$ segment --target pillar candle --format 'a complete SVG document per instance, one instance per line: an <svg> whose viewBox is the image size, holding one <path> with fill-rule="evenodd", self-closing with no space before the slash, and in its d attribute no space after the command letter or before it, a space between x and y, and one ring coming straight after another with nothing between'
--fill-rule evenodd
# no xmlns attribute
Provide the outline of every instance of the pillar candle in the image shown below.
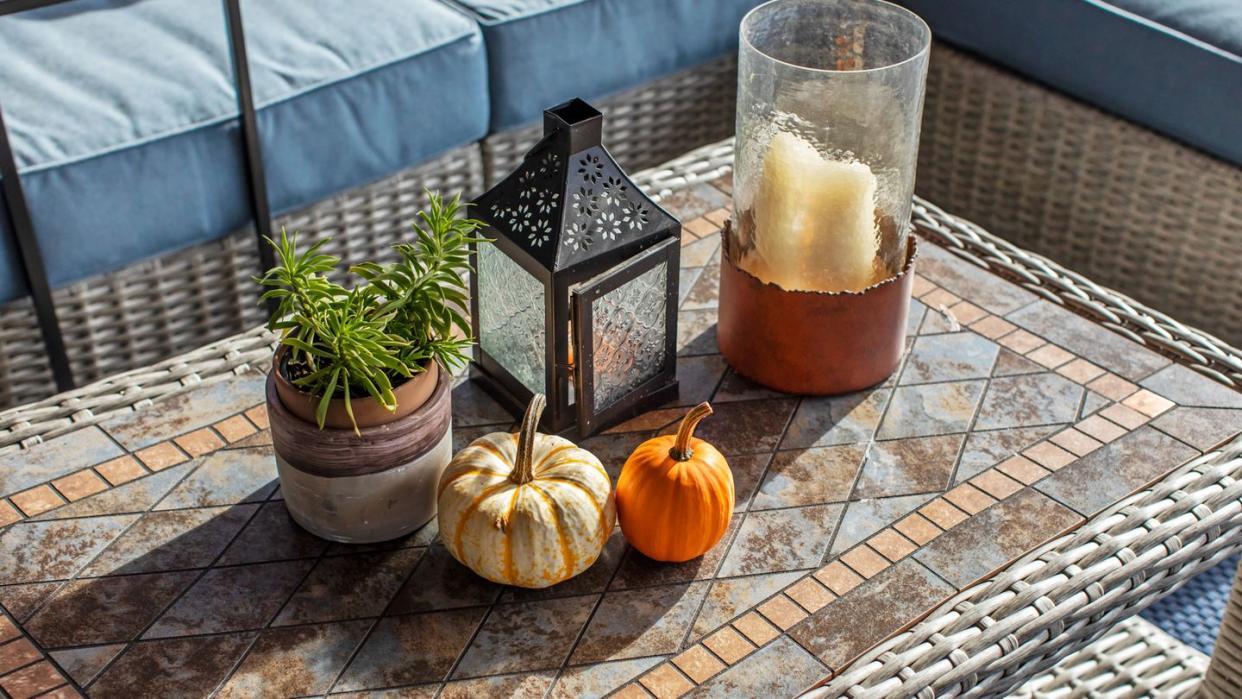
<svg viewBox="0 0 1242 699"><path fill-rule="evenodd" d="M875 222L877 179L865 163L827 158L798 135L782 131L772 138L765 154L760 184L754 198L754 246L740 261L739 266L760 279L788 290L832 292L863 290L877 280L878 237Z"/></svg>

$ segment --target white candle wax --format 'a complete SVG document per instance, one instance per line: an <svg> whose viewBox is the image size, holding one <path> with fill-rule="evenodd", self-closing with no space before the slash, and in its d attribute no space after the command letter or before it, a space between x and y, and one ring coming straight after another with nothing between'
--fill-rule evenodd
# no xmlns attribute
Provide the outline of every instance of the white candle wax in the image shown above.
<svg viewBox="0 0 1242 699"><path fill-rule="evenodd" d="M878 239L875 219L877 180L867 164L827 159L801 137L782 131L771 140L764 159L762 177L754 202L754 247L740 260L740 266L758 278L789 290L816 291L861 291L875 282Z"/></svg>

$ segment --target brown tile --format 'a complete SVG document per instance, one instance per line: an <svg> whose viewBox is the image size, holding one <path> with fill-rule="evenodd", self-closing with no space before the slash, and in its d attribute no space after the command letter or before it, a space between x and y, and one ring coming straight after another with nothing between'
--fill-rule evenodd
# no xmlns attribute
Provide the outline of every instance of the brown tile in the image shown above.
<svg viewBox="0 0 1242 699"><path fill-rule="evenodd" d="M485 605L489 605L496 600L503 587L477 575L453 558L445 546L437 544L429 548L391 603L390 614L400 614L417 611L428 611ZM599 590L583 590L593 592L602 591L602 585Z"/></svg>
<svg viewBox="0 0 1242 699"><path fill-rule="evenodd" d="M1126 496L1168 473L1198 454L1195 450L1147 425L1077 460L1039 483L1035 488L1083 514L1090 516L1109 507Z"/></svg>
<svg viewBox="0 0 1242 699"><path fill-rule="evenodd" d="M782 594L779 594L759 606L756 610L768 620L783 630L787 630L809 615L787 597Z"/></svg>
<svg viewBox="0 0 1242 699"><path fill-rule="evenodd" d="M0 528L1 528L20 520L23 516L8 500L0 499Z"/></svg>
<svg viewBox="0 0 1242 699"><path fill-rule="evenodd" d="M812 505L806 507L750 512L739 527L738 532L719 571L720 577L727 577L814 568L819 565L829 546L832 531L840 517L842 505Z"/></svg>
<svg viewBox="0 0 1242 699"><path fill-rule="evenodd" d="M595 608L598 595L496 605L492 609L451 676L456 679L560 668Z"/></svg>
<svg viewBox="0 0 1242 699"><path fill-rule="evenodd" d="M725 668L724 663L701 645L695 645L673 658L672 662L687 676L697 684L701 684Z"/></svg>
<svg viewBox="0 0 1242 699"><path fill-rule="evenodd" d="M475 699L479 697L505 697L509 699L543 699L556 678L556 671L544 671L542 672L514 674L454 681L446 684L439 695L439 699ZM426 699L431 699L434 694L434 686L420 687L428 692Z"/></svg>
<svg viewBox="0 0 1242 699"><path fill-rule="evenodd" d="M994 378L990 383L971 430L990 430L1001 428L1035 427L1071 423L1077 418L1085 389L1072 381L1054 373L1041 373Z"/></svg>
<svg viewBox="0 0 1242 699"><path fill-rule="evenodd" d="M778 444L781 434L798 404L798 399L781 398L776 399L723 403L714 405L715 412L711 418L703 421L696 431L696 436L714 445L725 454L742 454L774 451ZM662 432L670 434L676 432L677 424L672 424Z"/></svg>
<svg viewBox="0 0 1242 699"><path fill-rule="evenodd" d="M39 699L81 699L82 695L75 689L69 685L64 685L48 693L40 695Z"/></svg>
<svg viewBox="0 0 1242 699"><path fill-rule="evenodd" d="M424 552L420 549L405 549L389 552L328 557L321 559L272 624L277 626L311 622L318 622L379 615L392 599Z"/></svg>
<svg viewBox="0 0 1242 699"><path fill-rule="evenodd" d="M1089 388L1114 401L1121 401L1138 390L1138 386L1115 374L1107 373L1087 384Z"/></svg>
<svg viewBox="0 0 1242 699"><path fill-rule="evenodd" d="M962 434L910 438L878 442L872 444L853 492L853 497L874 498L941 491L948 485L964 439Z"/></svg>
<svg viewBox="0 0 1242 699"><path fill-rule="evenodd" d="M916 274L912 280L912 296L915 298L920 298L936 289L936 285L920 275Z"/></svg>
<svg viewBox="0 0 1242 699"><path fill-rule="evenodd" d="M1025 355L1028 358L1048 368L1056 368L1068 363L1075 359L1075 355L1060 347L1052 344L1047 344Z"/></svg>
<svg viewBox="0 0 1242 699"><path fill-rule="evenodd" d="M790 697L797 696L830 674L830 670L790 638L782 637L722 672L700 686L694 695L704 697Z"/></svg>
<svg viewBox="0 0 1242 699"><path fill-rule="evenodd" d="M967 483L963 483L943 495L949 502L971 515L984 510L995 502L992 497Z"/></svg>
<svg viewBox="0 0 1242 699"><path fill-rule="evenodd" d="M816 572L813 576L826 586L834 593L839 596L846 594L863 582L863 578L838 560L830 563Z"/></svg>
<svg viewBox="0 0 1242 699"><path fill-rule="evenodd" d="M1104 443L1111 442L1126 434L1127 430L1097 415L1092 415L1076 425L1078 430Z"/></svg>
<svg viewBox="0 0 1242 699"><path fill-rule="evenodd" d="M697 237L702 237L710 235L719 230L719 226L704 218L700 217L691 220L683 224L683 228Z"/></svg>
<svg viewBox="0 0 1242 699"><path fill-rule="evenodd" d="M1123 404L1149 417L1156 417L1172 408L1175 404L1171 401L1146 389L1141 390L1123 400Z"/></svg>
<svg viewBox="0 0 1242 699"><path fill-rule="evenodd" d="M601 601L572 655L570 665L674 653L678 651L706 595L709 584L705 582L608 592Z"/></svg>
<svg viewBox="0 0 1242 699"><path fill-rule="evenodd" d="M209 428L203 428L175 438L174 442L193 458L212 452L223 447L225 443Z"/></svg>
<svg viewBox="0 0 1242 699"><path fill-rule="evenodd" d="M1125 428L1131 432L1146 423L1148 419L1146 416L1123 404L1117 403L1100 410L1098 414Z"/></svg>
<svg viewBox="0 0 1242 699"><path fill-rule="evenodd" d="M971 325L972 330L984 336L994 340L1000 338L1013 331L1016 327L1011 323L998 316L989 316Z"/></svg>
<svg viewBox="0 0 1242 699"><path fill-rule="evenodd" d="M8 641L21 635L20 631L14 622L6 615L0 613L0 642Z"/></svg>
<svg viewBox="0 0 1242 699"><path fill-rule="evenodd" d="M641 687L641 685L636 683L627 685L615 693L611 695L611 699L649 699L652 695Z"/></svg>
<svg viewBox="0 0 1242 699"><path fill-rule="evenodd" d="M703 644L726 663L732 665L755 650L755 646L748 641L731 626L726 626L703 640ZM755 616L756 619L762 620Z"/></svg>
<svg viewBox="0 0 1242 699"><path fill-rule="evenodd" d="M445 677L470 640L486 612L484 607L382 618L332 689L336 691L350 691L440 681Z"/></svg>
<svg viewBox="0 0 1242 699"><path fill-rule="evenodd" d="M248 697L321 695L329 690L332 683L372 624L369 620L274 629L263 632L237 669L216 696L222 699L243 699Z"/></svg>
<svg viewBox="0 0 1242 699"><path fill-rule="evenodd" d="M247 418L261 430L270 428L270 424L267 412L266 405L261 404L247 410L243 413Z"/></svg>
<svg viewBox="0 0 1242 699"><path fill-rule="evenodd" d="M864 544L852 549L841 556L840 560L864 578L871 578L890 564L886 559Z"/></svg>
<svg viewBox="0 0 1242 699"><path fill-rule="evenodd" d="M162 442L136 452L136 455L141 462L153 471L158 471L176 464L186 461L187 457L172 442Z"/></svg>
<svg viewBox="0 0 1242 699"><path fill-rule="evenodd" d="M913 558L929 568L959 590L984 577L1030 550L1081 522L1082 517L1033 489L1025 489L1013 496L974 516L967 522L946 533L920 550Z"/></svg>
<svg viewBox="0 0 1242 699"><path fill-rule="evenodd" d="M1101 442L1071 427L1050 437L1050 441L1080 457L1089 453L1102 446Z"/></svg>
<svg viewBox="0 0 1242 699"><path fill-rule="evenodd" d="M1023 454L1036 463L1052 471L1056 471L1073 462L1076 458L1073 454L1048 441L1043 441L1025 450Z"/></svg>
<svg viewBox="0 0 1242 699"><path fill-rule="evenodd" d="M257 509L257 504L230 508L210 508L147 513L87 566L84 573L91 576L206 567L214 561Z"/></svg>
<svg viewBox="0 0 1242 699"><path fill-rule="evenodd" d="M234 443L259 431L244 415L236 415L216 423L213 427L223 438L227 443Z"/></svg>
<svg viewBox="0 0 1242 699"><path fill-rule="evenodd" d="M954 590L913 558L905 558L864 583L847 596L833 603L790 632L790 636L831 668L840 669L847 662L875 644L903 628L920 615L952 594Z"/></svg>
<svg viewBox="0 0 1242 699"><path fill-rule="evenodd" d="M1001 337L997 340L1001 345L1018 353L1024 355L1042 346L1047 343L1043 339L1023 329L1019 329Z"/></svg>
<svg viewBox="0 0 1242 699"><path fill-rule="evenodd" d="M311 560L302 560L219 568L209 570L160 617L145 634L144 639L257 629L265 627L299 585L313 564Z"/></svg>
<svg viewBox="0 0 1242 699"><path fill-rule="evenodd" d="M1103 369L1081 358L1077 358L1057 368L1056 372L1080 384L1085 384L1105 373Z"/></svg>
<svg viewBox="0 0 1242 699"><path fill-rule="evenodd" d="M969 482L998 500L1008 497L1022 488L1022 484L996 470L989 469L981 473Z"/></svg>
<svg viewBox="0 0 1242 699"><path fill-rule="evenodd" d="M780 631L756 612L750 612L732 622L732 626L739 631L748 639L757 646L762 646L779 635Z"/></svg>
<svg viewBox="0 0 1242 699"><path fill-rule="evenodd" d="M1048 301L1041 300L1007 315L1007 319L1096 364L1107 368L1132 380L1147 376L1154 371L1170 364L1170 360L1118 334L1098 323Z"/></svg>
<svg viewBox="0 0 1242 699"><path fill-rule="evenodd" d="M1034 483L1047 476L1050 472L1032 461L1020 455L1016 455L1001 463L996 467L1001 471L1026 485Z"/></svg>
<svg viewBox="0 0 1242 699"><path fill-rule="evenodd" d="M967 518L967 514L942 498L938 498L920 508L919 512L938 526L946 530Z"/></svg>
<svg viewBox="0 0 1242 699"><path fill-rule="evenodd" d="M221 682L255 638L254 633L242 633L149 641L133 644L110 665L90 687L93 697L136 697L159 696L182 697L203 696Z"/></svg>
<svg viewBox="0 0 1242 699"><path fill-rule="evenodd" d="M866 453L865 444L854 444L782 451L773 456L762 484L754 497L753 510L847 501Z"/></svg>
<svg viewBox="0 0 1242 699"><path fill-rule="evenodd" d="M949 308L949 310L961 325L969 325L979 320L988 315L988 312L977 306L966 301L963 301Z"/></svg>
<svg viewBox="0 0 1242 699"><path fill-rule="evenodd" d="M721 208L704 214L704 218L719 227L723 227L726 222L730 220L731 216L731 212L725 208Z"/></svg>
<svg viewBox="0 0 1242 699"><path fill-rule="evenodd" d="M785 590L786 594L810 613L814 613L834 600L836 596L823 585L817 582L813 577L809 576L803 578Z"/></svg>
<svg viewBox="0 0 1242 699"><path fill-rule="evenodd" d="M872 548L891 561L895 562L908 555L916 549L915 545L892 529L884 529L870 538L866 543Z"/></svg>
<svg viewBox="0 0 1242 699"><path fill-rule="evenodd" d="M90 469L86 469L53 481L52 483L63 496L70 501L75 501L107 489L108 484L104 481Z"/></svg>
<svg viewBox="0 0 1242 699"><path fill-rule="evenodd" d="M658 699L677 699L693 689L694 685L671 664L663 663L640 678L640 683Z"/></svg>
<svg viewBox="0 0 1242 699"><path fill-rule="evenodd" d="M171 573L129 575L91 579L78 579L65 584L26 624L27 631L45 647L52 648L132 641L159 613L193 582L199 573L191 571Z"/></svg>
<svg viewBox="0 0 1242 699"><path fill-rule="evenodd" d="M17 506L26 516L31 517L47 511L65 503L47 484L12 495L10 498L13 504Z"/></svg>
<svg viewBox="0 0 1242 699"><path fill-rule="evenodd" d="M895 529L919 545L925 544L938 536L942 530L930 521L918 513L913 513L893 525Z"/></svg>
<svg viewBox="0 0 1242 699"><path fill-rule="evenodd" d="M939 310L941 306L948 308L960 302L960 298L944 289L937 289L920 298L921 301L933 310Z"/></svg>
<svg viewBox="0 0 1242 699"><path fill-rule="evenodd" d="M920 385L904 385L893 390L887 412L876 435L878 439L885 440L955 434L968 432L986 385L983 380L974 380Z"/></svg>
<svg viewBox="0 0 1242 699"><path fill-rule="evenodd" d="M127 647L127 643L112 644L78 647L49 652L49 656L73 681L82 686L86 686Z"/></svg>
<svg viewBox="0 0 1242 699"><path fill-rule="evenodd" d="M703 555L680 563L670 563L653 560L637 551L630 551L613 576L610 570L606 578L598 580L598 589L582 591L598 592L607 586L613 589L628 589L694 581L713 578L720 567L743 521L742 517L734 517L729 523L725 533L715 545ZM619 556L623 550L617 550ZM474 574L465 571L468 576ZM573 588L566 584L567 589Z"/></svg>
<svg viewBox="0 0 1242 699"><path fill-rule="evenodd" d="M27 638L18 638L0 645L0 676L21 667L42 659L42 654Z"/></svg>
<svg viewBox="0 0 1242 699"><path fill-rule="evenodd" d="M96 466L95 468L112 486L118 486L145 475L147 471L133 456L125 455Z"/></svg>
<svg viewBox="0 0 1242 699"><path fill-rule="evenodd" d="M66 681L50 662L43 661L18 671L0 678L0 687L13 699L28 699L64 684Z"/></svg>
<svg viewBox="0 0 1242 699"><path fill-rule="evenodd" d="M1152 426L1202 451L1209 451L1242 429L1242 410L1221 408L1177 407L1153 420Z"/></svg>

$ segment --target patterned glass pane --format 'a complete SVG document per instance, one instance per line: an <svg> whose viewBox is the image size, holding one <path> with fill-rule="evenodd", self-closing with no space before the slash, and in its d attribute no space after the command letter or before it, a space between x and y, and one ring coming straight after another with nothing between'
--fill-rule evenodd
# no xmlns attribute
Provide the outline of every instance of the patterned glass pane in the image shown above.
<svg viewBox="0 0 1242 699"><path fill-rule="evenodd" d="M544 364L545 350L545 311L544 288L540 281L491 244L479 247L478 273L479 303L479 342L481 347L533 393L546 393Z"/></svg>
<svg viewBox="0 0 1242 699"><path fill-rule="evenodd" d="M666 360L667 260L595 300L592 309L594 357L594 411L601 412L630 391L659 373Z"/></svg>

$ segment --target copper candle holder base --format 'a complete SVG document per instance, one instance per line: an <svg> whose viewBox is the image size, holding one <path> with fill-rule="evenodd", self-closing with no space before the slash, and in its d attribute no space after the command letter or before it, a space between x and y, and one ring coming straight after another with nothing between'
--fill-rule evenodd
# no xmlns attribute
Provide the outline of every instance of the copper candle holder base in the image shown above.
<svg viewBox="0 0 1242 699"><path fill-rule="evenodd" d="M787 291L736 267L727 247L729 235L723 236L726 247L722 254L717 335L719 348L730 365L742 376L770 388L796 394L833 395L857 391L884 382L897 367L903 351L917 246L913 234L909 238L906 261L900 274L859 292L821 292Z"/></svg>

